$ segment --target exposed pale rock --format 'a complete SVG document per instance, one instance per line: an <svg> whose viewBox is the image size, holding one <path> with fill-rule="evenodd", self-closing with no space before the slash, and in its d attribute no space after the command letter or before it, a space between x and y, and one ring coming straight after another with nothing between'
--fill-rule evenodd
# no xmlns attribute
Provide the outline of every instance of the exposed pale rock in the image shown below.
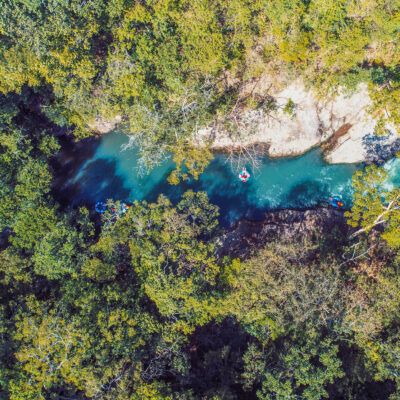
<svg viewBox="0 0 400 400"><path fill-rule="evenodd" d="M108 133L115 129L120 122L121 122L122 118L120 115L117 115L111 119L105 119L99 116L96 117L94 121L88 124L88 126L90 129L98 134L103 135Z"/></svg>
<svg viewBox="0 0 400 400"><path fill-rule="evenodd" d="M359 162L376 163L381 164L395 155L400 148L400 139L393 128L389 134L382 136L378 136L374 134L370 123L358 123L350 128L347 134L340 138L332 150L328 151L324 159L331 163L354 163Z"/></svg>
<svg viewBox="0 0 400 400"><path fill-rule="evenodd" d="M269 93L276 101L276 110L268 114L260 110L247 112L241 118L250 129L243 134L230 136L224 132L213 129L202 130L202 135L211 139L211 148L243 147L250 144L261 143L268 145L269 155L273 157L289 156L303 153L315 146L327 141L332 140L327 147L326 158L330 163L347 163L381 161L392 156L400 146L398 137L393 127L388 127L390 134L377 139L374 133L375 122L366 111L370 101L366 85L361 84L355 93L350 96L342 94L332 98L322 99L317 97L312 91L307 91L302 81L295 81L282 90L273 91L273 85ZM284 110L290 99L295 105L293 115L286 114ZM342 131L343 135L336 135Z"/></svg>

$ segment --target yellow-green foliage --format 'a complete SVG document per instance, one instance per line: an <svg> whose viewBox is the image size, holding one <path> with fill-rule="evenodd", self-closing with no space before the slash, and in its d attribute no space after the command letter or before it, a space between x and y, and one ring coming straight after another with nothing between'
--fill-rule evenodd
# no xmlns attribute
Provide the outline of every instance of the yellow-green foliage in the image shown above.
<svg viewBox="0 0 400 400"><path fill-rule="evenodd" d="M268 243L247 260L220 259L218 208L210 204L205 193L186 192L176 205L162 195L155 203L137 202L122 217L119 202L108 201L108 211L94 221L88 209L62 209L51 195L52 171L48 160L59 148L51 128L42 129L44 117L34 112L35 106L60 125L74 124L77 137L88 134L86 125L99 115L107 117L122 113L142 155L143 171L155 164L172 151L178 168L170 177L172 183L200 174L212 155L207 149L198 150L199 130L224 114L236 100L234 86L260 75L266 67L303 78L324 94L345 83L350 91L361 81L368 82L374 103L369 111L380 118L380 131L386 122L399 124L399 0L351 0L191 1L183 0L10 0L0 2L0 90L9 96L0 96L0 398L16 400L74 399L129 400L211 400L243 398L275 399L369 398L371 387L380 396L398 398L400 361L400 300L398 262L393 250L400 248L400 189L388 189L386 170L370 167L354 177L354 204L348 220L360 235L378 225L387 244L380 240L359 256L352 246L353 259L343 259L342 245L348 238L318 237L318 242L297 241Z"/></svg>
<svg viewBox="0 0 400 400"><path fill-rule="evenodd" d="M76 125L76 134L83 135L87 133L86 124L99 114L106 118L121 112L127 113L137 100L149 106L159 102L161 112L168 107L170 99L177 96L181 85L198 87L206 78L218 85L224 73L230 69L238 80L248 79L246 61L256 53L265 56L265 65L297 72L323 93L326 89L335 89L354 68L361 66L367 70L378 65L390 70L397 69L400 54L397 33L399 22L399 5L397 1L359 0L346 1L320 0L303 1L297 0L273 0L268 2L239 0L227 2L219 0L106 1L100 0L85 1L73 0L67 4L60 0L49 2L44 6L37 0L20 3L12 1L1 4L0 31L3 37L0 47L0 90L5 93L20 90L23 85L37 86L50 85L54 98L46 112L61 121ZM381 96L374 103L381 111L387 100ZM367 75L360 74L358 80L370 80Z"/></svg>
<svg viewBox="0 0 400 400"><path fill-rule="evenodd" d="M374 166L369 166L365 172L360 171L356 172L353 178L353 188L354 192L353 199L353 205L351 211L345 214L349 217L348 222L351 226L359 228L354 235L370 232L372 228L379 226L384 227L384 232L382 236L387 242L389 246L396 248L400 248L400 189L396 188L392 189L388 188L388 181L389 175L383 168L379 168Z"/></svg>
<svg viewBox="0 0 400 400"><path fill-rule="evenodd" d="M227 98L243 84L268 70L292 77L301 77L323 95L337 91L340 85L353 89L361 82L369 82L373 103L369 109L378 119L377 131L382 132L386 122L399 126L399 52L398 30L400 17L398 0L357 0L347 1L325 0L272 0L267 2L242 0L227 1L217 0L149 0L139 1L71 0L68 4L61 0L43 3L38 0L19 2L12 0L1 4L0 23L0 92L19 92L24 85L35 87L43 96L43 111L59 125L73 125L76 137L84 137L90 134L89 127L99 115L107 120L121 114L134 132L141 123L140 107L151 111L147 116L154 119L158 129L143 129L137 141L143 148L143 165L145 169L154 166L167 151L177 152L178 168L171 178L174 183L186 177L178 165L190 163L189 172L195 176L204 169L209 157L191 152L182 153L181 149L194 144L197 131L228 111ZM189 89L196 94L207 93L207 104L202 108L186 95ZM183 115L184 107L191 105L189 117ZM383 79L376 79L376 70L383 70Z"/></svg>
<svg viewBox="0 0 400 400"><path fill-rule="evenodd" d="M67 323L62 317L56 316L51 312L41 320L37 321L35 317L24 317L17 324L17 331L15 335L15 339L22 342L20 350L16 355L18 361L23 364L24 369L30 378L32 387L40 393L42 388L48 387L59 380L68 382L73 384L83 390L83 382L89 378L90 368L82 368L82 363L89 345L89 339L87 334L80 332L76 326L72 323ZM11 398L16 399L20 397L12 395ZM20 382L24 386L27 382Z"/></svg>

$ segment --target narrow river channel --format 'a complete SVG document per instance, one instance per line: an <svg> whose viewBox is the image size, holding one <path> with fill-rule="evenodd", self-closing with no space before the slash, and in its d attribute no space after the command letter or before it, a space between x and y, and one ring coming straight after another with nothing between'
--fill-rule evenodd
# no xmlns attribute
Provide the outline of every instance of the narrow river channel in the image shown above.
<svg viewBox="0 0 400 400"><path fill-rule="evenodd" d="M223 154L218 154L197 181L193 180L175 186L168 184L167 177L173 168L172 160L165 161L161 166L153 169L149 175L140 178L137 173L137 155L135 149L122 150L123 145L128 142L128 137L118 133L112 133L103 137L92 155L82 163L61 189L61 193L73 197L72 205L84 204L92 208L95 201L110 199L130 201L139 200L155 201L162 192L173 201L178 200L181 194L188 189L204 191L208 193L211 202L219 206L221 223L226 226L243 217L254 219L261 219L267 210L288 208L293 209L304 209L326 203L330 195L341 195L347 207L351 206L351 179L354 172L363 165L347 164L332 165L324 163L320 149L314 149L299 157L275 159L264 158L260 169L249 172L253 175L247 183L242 183L232 171ZM400 186L400 159L392 159L384 165L391 175L390 185Z"/></svg>

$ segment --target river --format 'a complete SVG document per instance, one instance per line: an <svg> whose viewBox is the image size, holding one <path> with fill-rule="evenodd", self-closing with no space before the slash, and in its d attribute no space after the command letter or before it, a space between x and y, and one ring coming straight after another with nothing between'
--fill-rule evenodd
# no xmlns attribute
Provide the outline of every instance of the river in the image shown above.
<svg viewBox="0 0 400 400"><path fill-rule="evenodd" d="M122 151L122 146L128 142L128 137L120 133L112 133L103 137L95 146L93 152L81 160L77 168L70 171L68 178L58 190L60 195L68 198L68 203L74 206L82 204L92 207L96 201L110 199L130 201L141 200L154 201L162 193L175 202L183 192L189 189L196 191L201 190L207 192L212 203L220 206L220 221L222 225L228 226L242 217L253 219L261 219L267 210L288 208L295 209L304 209L326 203L330 195L341 195L347 208L351 205L351 179L354 172L363 165L347 164L331 165L324 162L320 149L314 149L299 157L274 159L264 157L260 168L256 171L250 171L252 176L247 183L242 183L232 169L223 154L216 154L214 159L197 181L193 180L175 186L168 184L167 177L173 168L172 160L168 160L152 170L149 175L139 177L137 171L137 153L134 148ZM384 164L392 176L388 185L400 186L400 159L393 159Z"/></svg>

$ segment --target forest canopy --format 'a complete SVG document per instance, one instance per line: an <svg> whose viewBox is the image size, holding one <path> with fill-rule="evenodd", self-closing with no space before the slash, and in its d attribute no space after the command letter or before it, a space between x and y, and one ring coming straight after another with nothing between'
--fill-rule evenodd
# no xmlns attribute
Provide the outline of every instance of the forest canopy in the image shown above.
<svg viewBox="0 0 400 400"><path fill-rule="evenodd" d="M185 162L185 154L189 154L187 164L190 171L202 170L210 155L203 150L195 156L192 147L198 131L229 114L243 85L257 78L266 71L289 79L300 78L322 95L337 93L342 87L353 91L361 81L368 84L372 102L370 111L378 121L377 131L383 131L386 122L399 125L400 82L399 67L399 0L354 0L350 1L322 0L221 1L217 0L142 0L6 0L0 4L0 89L3 93L18 92L27 84L42 96L42 109L50 119L59 125L73 126L76 137L90 136L90 126L98 119L111 120L117 116L122 118L128 131L138 138L144 166L149 168L168 151L175 151L178 166ZM182 178L177 172L172 181Z"/></svg>
<svg viewBox="0 0 400 400"><path fill-rule="evenodd" d="M260 1L230 0L5 0L0 3L0 400L284 400L305 399L400 400L400 230L400 189L387 186L387 172L375 165L355 173L353 206L346 214L348 225L322 235L317 226L313 234L287 239L271 237L239 259L235 254L221 255L223 230L218 221L219 208L210 203L206 193L187 191L175 204L163 195L153 202L134 202L124 216L118 212L122 204L110 198L102 216L84 206L74 207L60 203L55 193L56 164L54 160L66 135L79 139L92 135L91 123L121 116L123 129L139 142L143 169L150 168L172 151L177 167L168 180L172 183L199 176L213 155L206 147L196 147L198 130L227 117L238 102L241 87L266 73L289 80L299 78L321 96L354 91L361 82L367 84L372 101L369 112L377 118L377 133L388 123L400 126L400 0L278 0ZM249 101L246 107L259 107Z"/></svg>
<svg viewBox="0 0 400 400"><path fill-rule="evenodd" d="M210 204L205 193L186 192L176 205L161 195L155 203L135 202L125 215L118 212L120 204L109 199L107 210L100 219L85 207L66 208L57 203L52 193L53 167L52 157L60 148L52 126L34 107L37 96L32 90L23 89L21 95L3 96L0 103L1 143L0 147L1 179L0 223L2 231L0 254L0 398L13 400L50 399L146 400L151 399L296 399L397 399L400 392L398 376L400 357L399 339L400 309L398 238L399 195L386 189L384 171L372 167L354 177L355 197L348 221L357 228L351 241L343 230L334 230L326 236L302 237L264 243L243 259L220 255L219 241L222 231L218 223L218 208Z"/></svg>

